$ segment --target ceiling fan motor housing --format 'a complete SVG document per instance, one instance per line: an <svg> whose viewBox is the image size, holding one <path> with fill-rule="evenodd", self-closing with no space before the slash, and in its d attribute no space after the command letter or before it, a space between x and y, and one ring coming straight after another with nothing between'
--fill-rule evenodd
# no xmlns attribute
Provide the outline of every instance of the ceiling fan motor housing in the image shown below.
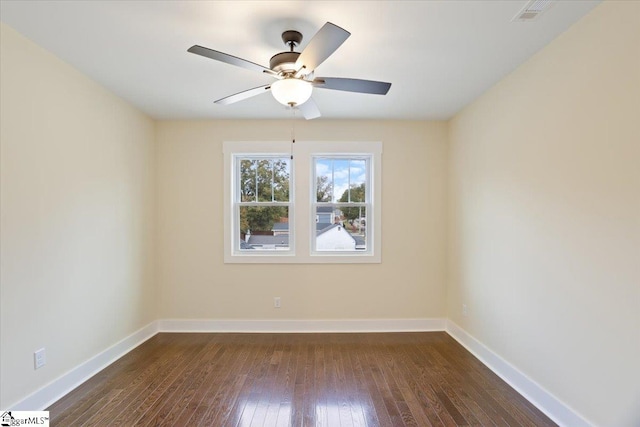
<svg viewBox="0 0 640 427"><path fill-rule="evenodd" d="M298 70L295 69L295 64L300 54L299 52L282 52L273 56L270 60L270 69L276 72L289 73L294 73Z"/></svg>

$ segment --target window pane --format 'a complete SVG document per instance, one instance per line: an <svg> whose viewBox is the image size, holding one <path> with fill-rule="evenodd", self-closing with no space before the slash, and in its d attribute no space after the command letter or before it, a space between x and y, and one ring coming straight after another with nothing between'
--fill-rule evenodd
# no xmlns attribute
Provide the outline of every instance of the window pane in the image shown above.
<svg viewBox="0 0 640 427"><path fill-rule="evenodd" d="M240 206L239 210L240 220L240 250L285 250L289 249L289 208L280 206Z"/></svg>
<svg viewBox="0 0 640 427"><path fill-rule="evenodd" d="M257 161L256 181L257 193L257 202L270 202L274 200L272 198L273 190L272 186L273 182L273 176L272 161L265 159Z"/></svg>
<svg viewBox="0 0 640 427"><path fill-rule="evenodd" d="M351 160L350 165L350 197L349 202L366 202L366 184L367 178L366 173L367 173L365 160Z"/></svg>
<svg viewBox="0 0 640 427"><path fill-rule="evenodd" d="M290 160L286 158L277 158L275 159L241 159L239 163L240 165L240 180L239 185L241 202L290 202Z"/></svg>
<svg viewBox="0 0 640 427"><path fill-rule="evenodd" d="M332 159L316 159L315 163L316 185L316 202L332 202L333 190L332 165Z"/></svg>
<svg viewBox="0 0 640 427"><path fill-rule="evenodd" d="M274 182L273 187L274 201L283 202L288 202L290 198L290 163L289 159L276 159L272 161L273 163L273 172Z"/></svg>
<svg viewBox="0 0 640 427"><path fill-rule="evenodd" d="M349 193L349 159L333 159L333 172L334 194L334 201L348 201Z"/></svg>
<svg viewBox="0 0 640 427"><path fill-rule="evenodd" d="M256 201L256 167L257 165L255 160L243 159L240 162L240 201L246 202Z"/></svg>
<svg viewBox="0 0 640 427"><path fill-rule="evenodd" d="M316 228L315 251L355 251L366 250L367 246L366 225L366 207L354 207L348 208L342 207L338 208L334 206L316 206Z"/></svg>

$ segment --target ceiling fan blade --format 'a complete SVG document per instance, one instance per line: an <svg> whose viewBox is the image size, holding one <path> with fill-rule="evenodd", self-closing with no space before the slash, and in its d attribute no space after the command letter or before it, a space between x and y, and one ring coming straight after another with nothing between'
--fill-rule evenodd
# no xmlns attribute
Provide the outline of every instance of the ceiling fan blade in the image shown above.
<svg viewBox="0 0 640 427"><path fill-rule="evenodd" d="M296 107L300 110L300 111L306 120L309 120L317 118L321 116L321 114L316 104L312 98L309 98L306 102Z"/></svg>
<svg viewBox="0 0 640 427"><path fill-rule="evenodd" d="M188 49L188 52L237 66L251 70L271 74L276 74L271 70L258 64L227 54L204 47L197 45L195 45Z"/></svg>
<svg viewBox="0 0 640 427"><path fill-rule="evenodd" d="M344 78L339 78L319 77L313 80L313 85L320 88L344 91L372 94L386 95L391 86L391 83L358 79Z"/></svg>
<svg viewBox="0 0 640 427"><path fill-rule="evenodd" d="M295 65L296 70L300 70L303 66L307 71L307 73L312 71L323 62L340 47L343 42L350 36L349 32L329 22L327 22L313 37L299 56Z"/></svg>
<svg viewBox="0 0 640 427"><path fill-rule="evenodd" d="M237 93L217 100L215 102L216 104L227 105L253 97L269 91L272 85L264 85Z"/></svg>

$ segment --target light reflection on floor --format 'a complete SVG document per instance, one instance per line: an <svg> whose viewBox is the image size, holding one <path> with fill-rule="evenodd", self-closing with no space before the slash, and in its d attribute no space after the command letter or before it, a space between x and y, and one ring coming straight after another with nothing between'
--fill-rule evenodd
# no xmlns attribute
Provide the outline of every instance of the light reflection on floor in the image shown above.
<svg viewBox="0 0 640 427"><path fill-rule="evenodd" d="M344 425L363 426L372 425L366 421L376 420L375 410L369 396L362 398L362 393L355 393L349 394L341 393L340 400L334 395L329 397L317 398L315 402L309 402L309 398L304 398L299 402L292 404L289 397L281 396L285 399L279 399L275 396L262 396L258 394L251 394L247 396L239 396L237 405L235 407L238 413L230 418L237 421L237 427L276 426L311 425L328 427Z"/></svg>

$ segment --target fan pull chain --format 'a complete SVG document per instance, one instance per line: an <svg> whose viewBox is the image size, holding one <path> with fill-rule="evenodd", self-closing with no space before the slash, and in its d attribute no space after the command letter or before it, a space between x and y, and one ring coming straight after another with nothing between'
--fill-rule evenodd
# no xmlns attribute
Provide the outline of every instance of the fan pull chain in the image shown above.
<svg viewBox="0 0 640 427"><path fill-rule="evenodd" d="M293 159L293 150L295 142L295 108L292 107L292 118L291 137L291 150L290 157L292 161Z"/></svg>

